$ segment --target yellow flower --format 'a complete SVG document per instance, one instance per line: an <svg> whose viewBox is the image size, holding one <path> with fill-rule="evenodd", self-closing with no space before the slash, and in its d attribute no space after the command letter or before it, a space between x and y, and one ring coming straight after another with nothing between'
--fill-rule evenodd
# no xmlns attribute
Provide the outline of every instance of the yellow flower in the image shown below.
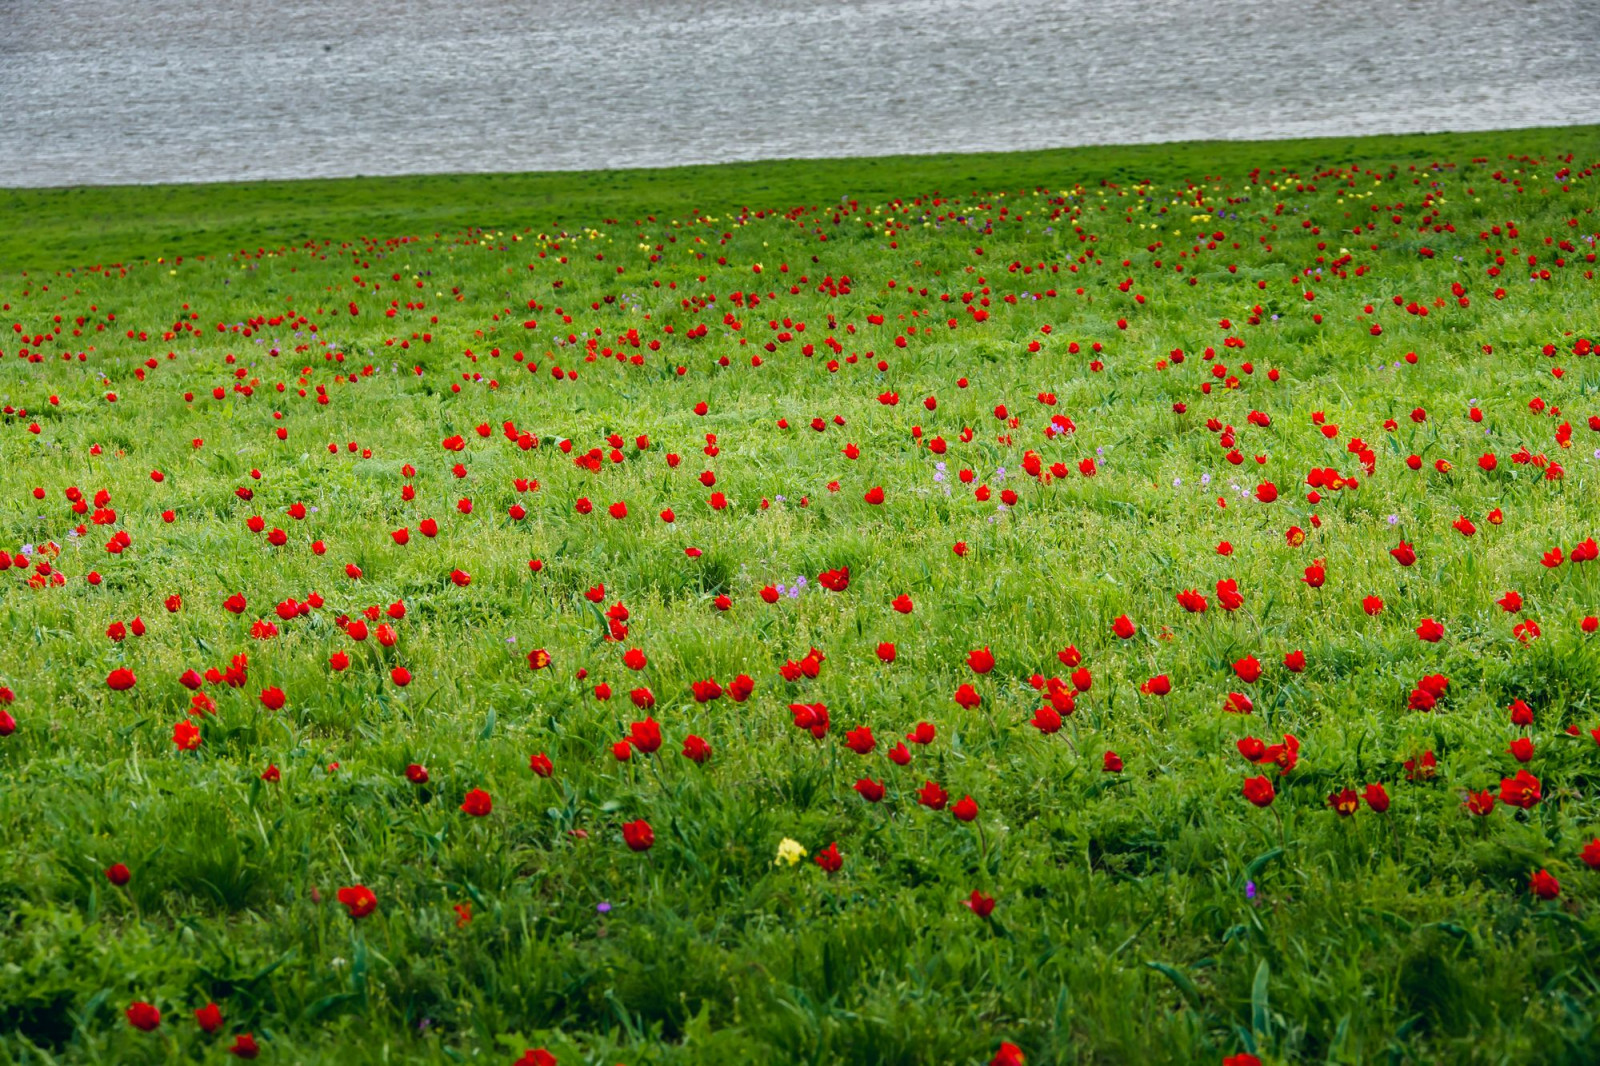
<svg viewBox="0 0 1600 1066"><path fill-rule="evenodd" d="M799 863L807 854L806 849L798 842L790 838L784 838L779 844L774 865L779 866L787 865L793 866Z"/></svg>

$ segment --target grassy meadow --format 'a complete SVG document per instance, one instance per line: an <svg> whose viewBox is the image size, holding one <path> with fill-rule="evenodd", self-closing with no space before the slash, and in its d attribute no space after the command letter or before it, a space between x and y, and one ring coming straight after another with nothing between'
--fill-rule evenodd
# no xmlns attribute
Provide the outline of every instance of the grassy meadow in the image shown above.
<svg viewBox="0 0 1600 1066"><path fill-rule="evenodd" d="M0 193L0 1063L563 1063L1590 1063L1600 1059L1600 339L1600 128L743 165L587 174L457 176Z"/></svg>

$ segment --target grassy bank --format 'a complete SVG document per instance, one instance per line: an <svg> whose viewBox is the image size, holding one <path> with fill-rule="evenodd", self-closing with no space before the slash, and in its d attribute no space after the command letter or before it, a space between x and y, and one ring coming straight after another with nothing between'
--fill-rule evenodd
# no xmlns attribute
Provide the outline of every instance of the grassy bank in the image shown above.
<svg viewBox="0 0 1600 1066"><path fill-rule="evenodd" d="M1243 175L1256 165L1310 172L1338 164L1364 167L1514 155L1551 156L1572 151L1587 159L1600 152L1600 126L1470 133L1303 139L1261 143L1224 141L1078 148L1019 153L782 161L644 170L482 175L452 175L220 184L0 190L0 271L65 267L271 247L316 239L424 235L478 228L582 226L606 217L654 213L672 216L700 210L832 202L843 196L870 203L937 190L949 193L1150 180L1164 185L1214 174Z"/></svg>

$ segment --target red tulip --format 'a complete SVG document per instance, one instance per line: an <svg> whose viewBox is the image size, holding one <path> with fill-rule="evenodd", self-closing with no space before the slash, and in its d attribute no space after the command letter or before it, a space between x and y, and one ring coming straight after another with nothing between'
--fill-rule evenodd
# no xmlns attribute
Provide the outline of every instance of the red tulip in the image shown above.
<svg viewBox="0 0 1600 1066"><path fill-rule="evenodd" d="M1248 801L1259 807L1265 807L1271 805L1276 795L1275 790L1270 780L1265 775L1245 779L1243 787L1243 794Z"/></svg>
<svg viewBox="0 0 1600 1066"><path fill-rule="evenodd" d="M147 1032L152 1031L159 1027L161 1020L161 1012L151 1004L142 1001L133 1003L127 1008L125 1013L130 1024L137 1029Z"/></svg>
<svg viewBox="0 0 1600 1066"><path fill-rule="evenodd" d="M642 819L627 823L621 827L625 843L632 851L639 852L648 850L654 845L654 833L648 822Z"/></svg>
<svg viewBox="0 0 1600 1066"><path fill-rule="evenodd" d="M195 1010L195 1017L197 1025L205 1032L209 1034L215 1033L223 1025L223 1018L220 1008L214 1003L209 1003L204 1007Z"/></svg>

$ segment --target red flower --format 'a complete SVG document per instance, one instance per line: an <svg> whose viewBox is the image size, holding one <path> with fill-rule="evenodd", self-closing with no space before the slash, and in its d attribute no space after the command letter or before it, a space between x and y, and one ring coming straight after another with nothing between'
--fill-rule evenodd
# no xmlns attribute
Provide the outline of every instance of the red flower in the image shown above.
<svg viewBox="0 0 1600 1066"><path fill-rule="evenodd" d="M1261 1060L1253 1054L1241 1052L1224 1058L1222 1066L1262 1066Z"/></svg>
<svg viewBox="0 0 1600 1066"><path fill-rule="evenodd" d="M412 674L407 668L397 666L391 670L391 678L394 684L400 687L405 687L412 681Z"/></svg>
<svg viewBox="0 0 1600 1066"><path fill-rule="evenodd" d="M116 863L106 869L103 873L110 883L118 887L126 886L131 878L131 872L125 864Z"/></svg>
<svg viewBox="0 0 1600 1066"><path fill-rule="evenodd" d="M1261 674L1261 663L1252 655L1248 655L1233 664L1233 669L1238 678L1246 683L1253 683L1258 680Z"/></svg>
<svg viewBox="0 0 1600 1066"><path fill-rule="evenodd" d="M1219 605L1224 609L1231 612L1241 607L1243 603L1243 597L1238 592L1236 579L1229 578L1217 582L1215 589Z"/></svg>
<svg viewBox="0 0 1600 1066"><path fill-rule="evenodd" d="M961 822L970 822L976 819L979 813L978 804L968 795L964 795L962 799L950 808L952 813Z"/></svg>
<svg viewBox="0 0 1600 1066"><path fill-rule="evenodd" d="M645 721L631 723L629 728L630 734L628 739L642 754L653 754L658 750L662 742L662 737L659 725L652 717L647 717Z"/></svg>
<svg viewBox="0 0 1600 1066"><path fill-rule="evenodd" d="M112 670L107 677L107 685L114 691L125 691L131 689L136 683L137 679L133 672L127 668L119 667Z"/></svg>
<svg viewBox="0 0 1600 1066"><path fill-rule="evenodd" d="M848 566L824 571L818 575L818 582L826 589L837 592L847 590L849 583L850 572Z"/></svg>
<svg viewBox="0 0 1600 1066"><path fill-rule="evenodd" d="M204 1007L195 1010L195 1017L197 1025L205 1032L209 1034L215 1033L223 1025L223 1018L220 1008L214 1003L209 1003Z"/></svg>
<svg viewBox="0 0 1600 1066"><path fill-rule="evenodd" d="M1062 725L1062 717L1051 707L1045 706L1038 709L1030 723L1042 733L1048 735L1058 732Z"/></svg>
<svg viewBox="0 0 1600 1066"><path fill-rule="evenodd" d="M626 844L632 851L639 852L646 851L652 847L655 839L653 831L648 822L642 819L631 822L622 825L622 833Z"/></svg>
<svg viewBox="0 0 1600 1066"><path fill-rule="evenodd" d="M967 900L963 900L963 905L967 906L976 916L986 919L990 917L995 907L995 899L975 889Z"/></svg>
<svg viewBox="0 0 1600 1066"><path fill-rule="evenodd" d="M512 1066L557 1066L557 1058L542 1047L537 1049L527 1049L522 1057L512 1064Z"/></svg>
<svg viewBox="0 0 1600 1066"><path fill-rule="evenodd" d="M251 1060L255 1059L259 1053L259 1047L251 1033L243 1033L237 1035L233 1044L227 1049L228 1053L240 1059Z"/></svg>
<svg viewBox="0 0 1600 1066"><path fill-rule="evenodd" d="M981 697L970 683L962 683L958 688L953 697L956 702L964 708L970 710L981 703Z"/></svg>
<svg viewBox="0 0 1600 1066"><path fill-rule="evenodd" d="M132 1004L126 1009L126 1016L132 1026L145 1032L154 1031L161 1023L161 1013L156 1007L146 1002L139 1001Z"/></svg>
<svg viewBox="0 0 1600 1066"><path fill-rule="evenodd" d="M1560 894L1560 885L1557 879L1546 870L1542 869L1531 876L1529 889L1532 894L1541 900L1553 900Z"/></svg>
<svg viewBox="0 0 1600 1066"><path fill-rule="evenodd" d="M1245 798L1253 804L1259 807L1268 807L1273 801L1276 794L1271 781L1265 775L1245 779L1242 791Z"/></svg>
<svg viewBox="0 0 1600 1066"><path fill-rule="evenodd" d="M942 787L931 781L927 781L918 792L918 803L933 810L943 810L948 800L948 794Z"/></svg>
<svg viewBox="0 0 1600 1066"><path fill-rule="evenodd" d="M986 646L968 653L966 661L970 669L979 674L987 674L992 670L995 664L995 660L989 648Z"/></svg>
<svg viewBox="0 0 1600 1066"><path fill-rule="evenodd" d="M1477 816L1486 816L1491 812L1496 802L1494 794L1485 790L1475 793L1470 791L1466 794L1465 805L1470 813Z"/></svg>
<svg viewBox="0 0 1600 1066"><path fill-rule="evenodd" d="M876 741L869 726L860 726L847 732L845 744L850 749L860 755L867 755L876 748Z"/></svg>
<svg viewBox="0 0 1600 1066"><path fill-rule="evenodd" d="M1112 627L1113 632L1119 639L1130 639L1136 632L1138 627L1124 614L1118 616L1114 621Z"/></svg>
<svg viewBox="0 0 1600 1066"><path fill-rule="evenodd" d="M1103 771L1112 773L1121 772L1124 768L1124 763L1121 757L1113 751L1107 750L1103 756Z"/></svg>
<svg viewBox="0 0 1600 1066"><path fill-rule="evenodd" d="M1306 567L1302 581L1312 588L1320 588L1324 584L1326 576L1325 567L1319 559L1310 566Z"/></svg>
<svg viewBox="0 0 1600 1066"><path fill-rule="evenodd" d="M1526 737L1513 739L1507 750L1519 763L1526 763L1532 759L1534 752L1534 747L1532 741Z"/></svg>
<svg viewBox="0 0 1600 1066"><path fill-rule="evenodd" d="M1600 869L1600 838L1595 838L1585 845L1581 853L1581 860L1592 869Z"/></svg>
<svg viewBox="0 0 1600 1066"><path fill-rule="evenodd" d="M1347 817L1356 813L1360 804L1360 797L1353 789L1345 788L1329 796L1329 805L1341 816Z"/></svg>
<svg viewBox="0 0 1600 1066"><path fill-rule="evenodd" d="M1025 1059L1023 1053L1019 1047L1012 1043L1003 1041L988 1066L1025 1066Z"/></svg>
<svg viewBox="0 0 1600 1066"><path fill-rule="evenodd" d="M286 701L285 693L279 688L274 686L261 691L259 698L261 703L269 710L276 711L282 709Z"/></svg>
<svg viewBox="0 0 1600 1066"><path fill-rule="evenodd" d="M1425 642L1436 643L1442 638L1444 631L1443 625L1431 618L1424 618L1416 629L1417 636Z"/></svg>
<svg viewBox="0 0 1600 1066"><path fill-rule="evenodd" d="M1403 567L1410 567L1418 560L1412 545L1404 541L1400 541L1397 547L1390 550L1389 554Z"/></svg>
<svg viewBox="0 0 1600 1066"><path fill-rule="evenodd" d="M1283 666L1291 672L1298 673L1305 669L1306 659L1303 651L1296 650L1286 654L1283 659Z"/></svg>
<svg viewBox="0 0 1600 1066"><path fill-rule="evenodd" d="M1390 798L1381 784L1369 784L1364 789L1363 798L1371 810L1376 813L1385 813L1390 807Z"/></svg>
<svg viewBox="0 0 1600 1066"><path fill-rule="evenodd" d="M430 779L427 770L419 764L412 763L408 765L405 771L406 778L412 783L418 785L426 784Z"/></svg>
<svg viewBox="0 0 1600 1066"><path fill-rule="evenodd" d="M1164 696L1170 693L1172 689L1171 681L1168 675L1163 674L1150 677L1140 685L1140 691L1147 695Z"/></svg>
<svg viewBox="0 0 1600 1066"><path fill-rule="evenodd" d="M689 734L684 741L682 749L682 755L694 762L701 765L710 757L712 750L711 746L702 738L694 734Z"/></svg>
<svg viewBox="0 0 1600 1066"><path fill-rule="evenodd" d="M906 735L906 739L921 745L931 744L936 739L936 728L926 721L919 721L915 727L913 732Z"/></svg>
<svg viewBox="0 0 1600 1066"><path fill-rule="evenodd" d="M550 778L553 773L553 764L545 753L541 752L530 756L530 770L541 778Z"/></svg>
<svg viewBox="0 0 1600 1066"><path fill-rule="evenodd" d="M484 817L492 812L492 800L490 794L481 789L473 789L466 794L460 808L465 813L474 817Z"/></svg>
<svg viewBox="0 0 1600 1066"><path fill-rule="evenodd" d="M881 487L874 487L865 494L864 501L870 505L881 505L884 501L885 496L884 491Z"/></svg>
<svg viewBox="0 0 1600 1066"><path fill-rule="evenodd" d="M857 780L852 787L865 799L869 802L876 803L881 801L886 793L882 782L865 778Z"/></svg>
<svg viewBox="0 0 1600 1066"><path fill-rule="evenodd" d="M823 870L830 874L836 873L842 866L842 857L838 851L836 842L831 842L827 848L817 853L814 860Z"/></svg>
<svg viewBox="0 0 1600 1066"><path fill-rule="evenodd" d="M912 613L914 607L913 602L908 594L901 594L891 602L891 606L896 612L904 614Z"/></svg>
<svg viewBox="0 0 1600 1066"><path fill-rule="evenodd" d="M1514 778L1502 778L1499 800L1508 805L1528 809L1538 804L1541 798L1541 781L1526 770L1518 770Z"/></svg>
<svg viewBox="0 0 1600 1066"><path fill-rule="evenodd" d="M1270 503L1276 501L1278 497L1278 491L1276 485L1270 481L1266 481L1259 484L1255 491L1255 495L1258 500L1263 503Z"/></svg>
<svg viewBox="0 0 1600 1066"><path fill-rule="evenodd" d="M179 751L191 751L197 749L202 742L201 732L198 727L188 720L184 720L175 724L173 732L173 740Z"/></svg>
<svg viewBox="0 0 1600 1066"><path fill-rule="evenodd" d="M377 908L377 900L375 895L367 886L359 885L340 888L337 893L337 901L347 909L349 917L353 919L361 919L375 912Z"/></svg>
<svg viewBox="0 0 1600 1066"><path fill-rule="evenodd" d="M896 645L890 642L882 642L877 645L876 652L877 657L884 663L892 663L896 661Z"/></svg>

